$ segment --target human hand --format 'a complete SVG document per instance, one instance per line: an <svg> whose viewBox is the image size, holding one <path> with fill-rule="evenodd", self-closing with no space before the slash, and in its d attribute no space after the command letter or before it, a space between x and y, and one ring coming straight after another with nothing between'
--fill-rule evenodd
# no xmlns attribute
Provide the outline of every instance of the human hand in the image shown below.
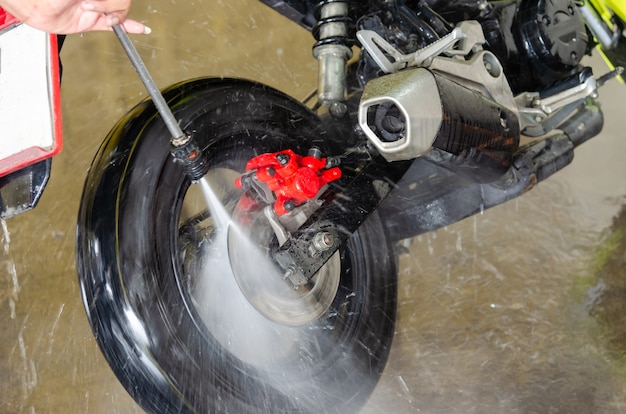
<svg viewBox="0 0 626 414"><path fill-rule="evenodd" d="M150 34L150 28L138 22L127 18L130 8L131 0L83 0L81 3L81 9L86 12L96 13L98 17L94 22L94 24L90 30L109 30L114 26L123 23L125 30L129 33L139 33Z"/></svg>
<svg viewBox="0 0 626 414"><path fill-rule="evenodd" d="M64 34L81 33L89 31L106 30L112 30L112 26L122 23L127 33L150 33L150 29L141 23L127 18L130 8L131 0L4 0L0 0L0 4L3 8L26 24L50 33Z"/></svg>

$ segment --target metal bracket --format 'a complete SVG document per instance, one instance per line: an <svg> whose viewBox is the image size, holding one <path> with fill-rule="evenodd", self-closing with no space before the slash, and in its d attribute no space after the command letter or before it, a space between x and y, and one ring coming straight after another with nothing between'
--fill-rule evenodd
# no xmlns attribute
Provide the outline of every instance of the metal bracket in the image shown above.
<svg viewBox="0 0 626 414"><path fill-rule="evenodd" d="M375 31L367 30L361 30L357 32L357 37L363 47L367 51L382 70L387 73L394 73L408 67L428 67L434 57L444 54L451 56L461 55L465 56L474 50L476 46L484 44L485 40L481 25L475 21L464 21L453 29L451 33L415 52L410 54L404 54L388 42Z"/></svg>
<svg viewBox="0 0 626 414"><path fill-rule="evenodd" d="M515 97L520 115L520 126L523 131L528 128L541 124L557 114L563 109L570 106L574 109L576 105L571 104L581 103L589 97L594 97L597 95L598 83L594 76L590 75L580 83L573 87L542 98L540 92L525 92ZM527 134L531 130L526 130Z"/></svg>

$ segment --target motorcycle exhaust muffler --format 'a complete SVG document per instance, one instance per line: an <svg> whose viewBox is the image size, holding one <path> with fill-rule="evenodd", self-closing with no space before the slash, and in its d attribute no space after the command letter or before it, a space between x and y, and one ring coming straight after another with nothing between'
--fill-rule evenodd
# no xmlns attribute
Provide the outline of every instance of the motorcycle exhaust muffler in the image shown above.
<svg viewBox="0 0 626 414"><path fill-rule="evenodd" d="M415 159L436 148L451 154L458 155L470 150L486 151L505 154L506 161L503 165L504 170L510 164L511 156L519 146L520 129L518 117L513 111L489 99L479 92L468 88L444 76L423 68L416 68L395 73L371 80L366 86L360 102L358 123L360 127L370 141L385 158L389 162Z"/></svg>

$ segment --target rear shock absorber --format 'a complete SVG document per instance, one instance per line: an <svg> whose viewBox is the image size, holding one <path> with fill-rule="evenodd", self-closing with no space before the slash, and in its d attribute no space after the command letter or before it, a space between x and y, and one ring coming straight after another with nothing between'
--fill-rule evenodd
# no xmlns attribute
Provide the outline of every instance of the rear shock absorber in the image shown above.
<svg viewBox="0 0 626 414"><path fill-rule="evenodd" d="M344 115L347 109L345 102L346 84L346 63L352 56L351 46L356 42L351 34L354 25L352 20L349 16L349 2L345 0L322 0L316 5L315 12L318 21L314 26L312 32L317 41L313 48L313 55L318 61L319 72L318 77L318 99L320 104L328 107L331 114L337 117Z"/></svg>

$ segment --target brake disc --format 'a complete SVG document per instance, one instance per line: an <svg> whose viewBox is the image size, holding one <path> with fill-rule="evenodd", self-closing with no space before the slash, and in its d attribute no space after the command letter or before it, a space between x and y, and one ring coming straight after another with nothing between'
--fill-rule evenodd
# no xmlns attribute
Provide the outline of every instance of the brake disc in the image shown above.
<svg viewBox="0 0 626 414"><path fill-rule="evenodd" d="M272 321L291 326L300 326L313 322L327 312L334 300L340 281L341 265L340 255L337 251L313 277L303 284L295 285L285 276L285 272L271 258L271 249L285 242L285 236L268 217L268 207L248 203L245 195L240 204L246 207L237 209L236 217L231 223L228 233L228 253L233 274L242 292L255 309Z"/></svg>

